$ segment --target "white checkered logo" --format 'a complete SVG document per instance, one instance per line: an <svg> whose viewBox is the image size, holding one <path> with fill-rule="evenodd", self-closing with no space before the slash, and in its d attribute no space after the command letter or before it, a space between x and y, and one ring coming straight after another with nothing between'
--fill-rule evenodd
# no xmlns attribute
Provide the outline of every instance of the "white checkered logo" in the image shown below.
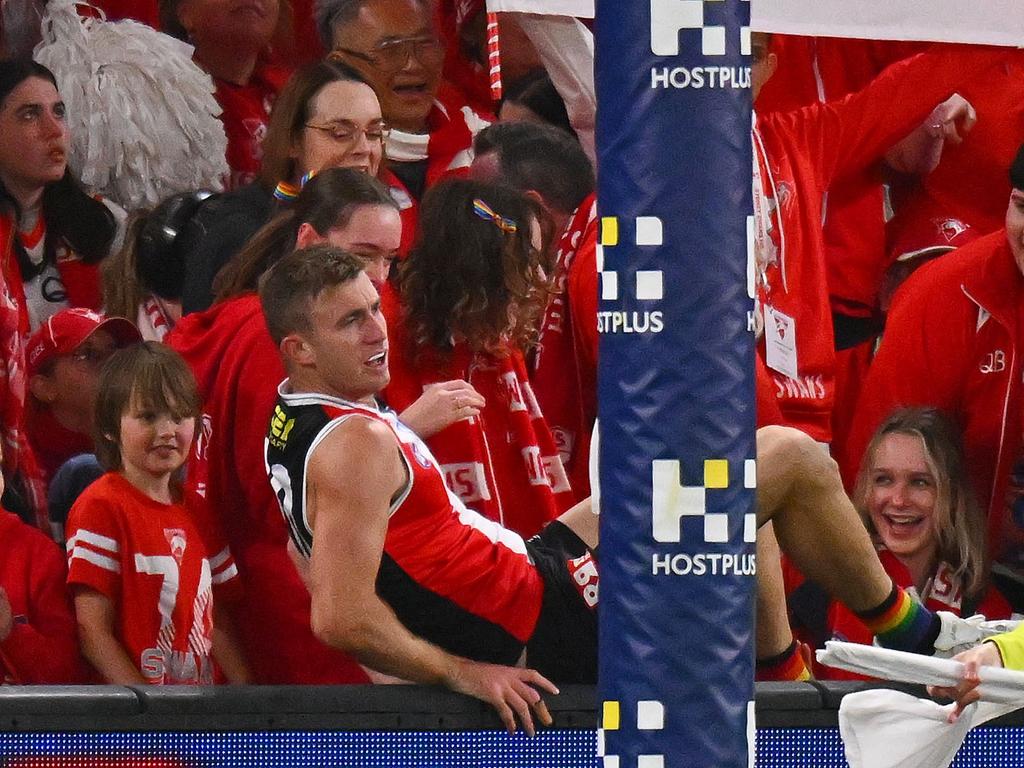
<svg viewBox="0 0 1024 768"><path fill-rule="evenodd" d="M701 30L701 53L706 56L724 56L727 51L727 35L725 26L705 23L705 5L710 4L722 4L727 0L650 0L651 18L651 52L660 56L675 56L680 53L679 36L682 30ZM745 26L740 29L740 49L744 55L750 55L750 28Z"/></svg>
<svg viewBox="0 0 1024 768"><path fill-rule="evenodd" d="M682 466L678 460L653 460L652 465L652 534L655 541L665 543L678 543L682 540L681 521L683 517L699 517L703 519L705 543L728 543L728 514L707 512L707 490L726 489L729 485L729 462L725 460L705 460L703 470L703 482L699 485L684 485L682 481ZM743 541L750 544L756 541L756 514L747 512L744 517ZM756 463L752 458L744 461L743 478L744 489L756 488Z"/></svg>
<svg viewBox="0 0 1024 768"><path fill-rule="evenodd" d="M614 301L618 300L620 291L619 272L604 269L604 247L613 247L619 244L619 221L617 217L602 217L600 224L600 236L597 255L598 268L601 276L601 300ZM642 301L661 301L664 295L663 274L662 270L638 270L635 274L635 299ZM654 247L663 245L663 225L660 218L652 216L637 216L635 220L635 245L642 247Z"/></svg>

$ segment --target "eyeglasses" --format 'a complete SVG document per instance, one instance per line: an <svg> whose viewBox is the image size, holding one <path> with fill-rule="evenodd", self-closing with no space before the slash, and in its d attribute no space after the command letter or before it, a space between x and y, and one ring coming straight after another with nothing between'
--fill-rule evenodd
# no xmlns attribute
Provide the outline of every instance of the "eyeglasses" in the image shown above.
<svg viewBox="0 0 1024 768"><path fill-rule="evenodd" d="M333 140L341 144L353 144L357 142L360 136L365 136L367 141L384 143L390 133L390 128L383 124L372 125L363 129L351 121L341 120L322 125L306 123L305 127L328 133Z"/></svg>
<svg viewBox="0 0 1024 768"><path fill-rule="evenodd" d="M385 42L366 53L339 47L334 50L368 62L386 73L394 73L404 68L412 55L419 63L425 66L437 65L443 57L443 47L437 37L425 36L395 39Z"/></svg>

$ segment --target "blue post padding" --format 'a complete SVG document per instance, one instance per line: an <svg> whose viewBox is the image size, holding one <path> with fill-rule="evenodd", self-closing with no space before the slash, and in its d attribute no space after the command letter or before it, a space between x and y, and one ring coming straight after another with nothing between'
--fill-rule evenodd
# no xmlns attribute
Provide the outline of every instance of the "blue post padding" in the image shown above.
<svg viewBox="0 0 1024 768"><path fill-rule="evenodd" d="M751 211L749 3L742 0L596 0L596 56L600 290L599 325L601 332L599 380L601 528L601 575L599 688L604 766L627 768L748 766L748 703L753 700L754 490L753 337L747 325L753 308L747 285L747 224Z"/></svg>

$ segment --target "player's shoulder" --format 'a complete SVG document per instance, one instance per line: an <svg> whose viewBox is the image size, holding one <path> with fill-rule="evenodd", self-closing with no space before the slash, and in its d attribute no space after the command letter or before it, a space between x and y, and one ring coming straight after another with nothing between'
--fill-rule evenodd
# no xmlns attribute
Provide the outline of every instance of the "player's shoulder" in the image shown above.
<svg viewBox="0 0 1024 768"><path fill-rule="evenodd" d="M405 481L405 470L402 462L400 441L390 425L381 419L369 414L354 413L334 420L312 447L308 460L307 476L311 482L343 487L347 490L370 484L384 488L395 486Z"/></svg>
<svg viewBox="0 0 1024 768"><path fill-rule="evenodd" d="M384 419L370 413L353 412L338 416L329 423L322 443L327 446L343 450L347 453L352 453L353 449L366 450L389 448L399 442L393 428Z"/></svg>

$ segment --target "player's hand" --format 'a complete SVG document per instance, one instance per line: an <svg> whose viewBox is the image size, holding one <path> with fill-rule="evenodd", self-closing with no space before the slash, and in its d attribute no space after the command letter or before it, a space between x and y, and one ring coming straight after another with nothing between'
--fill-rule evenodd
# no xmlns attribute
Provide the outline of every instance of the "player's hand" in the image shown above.
<svg viewBox="0 0 1024 768"><path fill-rule="evenodd" d="M977 689L980 682L978 672L981 666L1002 667L1003 663L998 647L993 643L986 642L954 656L953 659L964 664L962 680L955 686L928 686L928 692L932 697L954 699L957 705L949 715L948 722L955 723L966 707L980 699L980 695Z"/></svg>
<svg viewBox="0 0 1024 768"><path fill-rule="evenodd" d="M452 689L478 698L493 706L510 735L517 730L517 720L522 723L523 730L531 737L535 735L534 716L542 726L551 726L552 718L538 689L554 694L559 692L556 686L534 670L463 660L458 661L449 676L448 685Z"/></svg>
<svg viewBox="0 0 1024 768"><path fill-rule="evenodd" d="M401 413L400 419L423 439L427 439L454 423L477 416L486 403L485 399L465 380L458 379L427 385L419 398Z"/></svg>
<svg viewBox="0 0 1024 768"><path fill-rule="evenodd" d="M10 634L13 628L13 612L6 591L0 586L0 642L5 641Z"/></svg>

